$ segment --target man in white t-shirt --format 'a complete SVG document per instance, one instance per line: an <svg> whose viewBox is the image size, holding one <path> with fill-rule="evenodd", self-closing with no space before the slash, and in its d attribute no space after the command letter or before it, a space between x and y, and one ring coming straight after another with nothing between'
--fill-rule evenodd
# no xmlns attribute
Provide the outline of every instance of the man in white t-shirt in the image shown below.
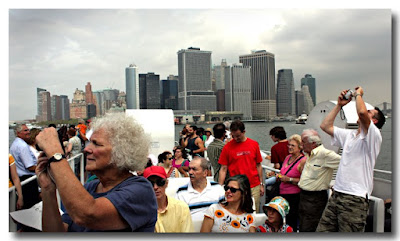
<svg viewBox="0 0 400 241"><path fill-rule="evenodd" d="M332 195L329 200L317 228L317 232L362 232L366 223L367 215L369 207L368 202L368 198L371 194L373 187L373 171L376 159L380 151L382 141L382 137L380 131L385 122L385 118L382 112L378 108L367 110L365 103L362 97L365 91L360 87L356 87L354 94L347 99L345 97L347 90L342 91L334 108L326 117L320 126L322 130L332 136L332 144L343 148L342 156L337 173ZM340 111L342 107L350 102L353 96L355 98L358 117L358 130L351 130L339 128L333 125L335 118Z"/></svg>

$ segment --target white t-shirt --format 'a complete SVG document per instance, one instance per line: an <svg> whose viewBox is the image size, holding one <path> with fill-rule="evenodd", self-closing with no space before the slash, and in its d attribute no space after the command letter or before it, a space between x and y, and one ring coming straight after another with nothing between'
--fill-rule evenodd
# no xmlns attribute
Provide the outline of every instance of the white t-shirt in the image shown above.
<svg viewBox="0 0 400 241"><path fill-rule="evenodd" d="M357 135L357 130L351 130L334 127L334 135L332 139L332 145L338 146L343 148L342 156L337 173L335 183L333 187L335 191L362 197L370 196L373 189L373 171L376 159L380 151L382 141L382 137L379 129L371 121L367 134L361 129L360 135Z"/></svg>
<svg viewBox="0 0 400 241"><path fill-rule="evenodd" d="M255 227L255 216L251 213L244 213L239 215L231 213L220 204L212 204L209 208L204 215L214 220L214 224L212 228L211 232L215 233L220 232L249 232L251 226Z"/></svg>

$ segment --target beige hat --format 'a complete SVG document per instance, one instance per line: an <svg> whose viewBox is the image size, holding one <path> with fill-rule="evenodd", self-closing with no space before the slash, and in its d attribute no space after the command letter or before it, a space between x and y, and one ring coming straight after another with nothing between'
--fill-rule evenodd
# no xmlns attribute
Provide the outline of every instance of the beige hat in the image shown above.
<svg viewBox="0 0 400 241"><path fill-rule="evenodd" d="M212 129L210 128L206 128L205 132L210 132L212 135Z"/></svg>

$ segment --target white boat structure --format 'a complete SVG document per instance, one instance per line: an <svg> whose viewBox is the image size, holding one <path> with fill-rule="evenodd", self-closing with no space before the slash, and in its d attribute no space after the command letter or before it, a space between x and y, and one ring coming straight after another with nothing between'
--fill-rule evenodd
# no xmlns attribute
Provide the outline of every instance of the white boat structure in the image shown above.
<svg viewBox="0 0 400 241"><path fill-rule="evenodd" d="M306 124L308 118L307 114L301 114L296 120L296 124Z"/></svg>

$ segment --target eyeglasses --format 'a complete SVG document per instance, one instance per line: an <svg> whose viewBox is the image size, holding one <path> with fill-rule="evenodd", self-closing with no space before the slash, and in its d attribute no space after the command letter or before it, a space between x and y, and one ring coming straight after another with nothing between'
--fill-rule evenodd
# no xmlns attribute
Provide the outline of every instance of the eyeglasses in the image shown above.
<svg viewBox="0 0 400 241"><path fill-rule="evenodd" d="M171 160L174 159L172 158L174 157L171 157L167 159Z"/></svg>
<svg viewBox="0 0 400 241"><path fill-rule="evenodd" d="M224 187L225 192L226 191L230 190L232 194L233 193L235 193L239 190L240 191L242 190L233 187L225 186Z"/></svg>
<svg viewBox="0 0 400 241"><path fill-rule="evenodd" d="M166 183L166 179L157 179L156 181L150 180L149 180L151 183L153 187L155 183L156 185L157 183L157 186L161 187L165 185Z"/></svg>

